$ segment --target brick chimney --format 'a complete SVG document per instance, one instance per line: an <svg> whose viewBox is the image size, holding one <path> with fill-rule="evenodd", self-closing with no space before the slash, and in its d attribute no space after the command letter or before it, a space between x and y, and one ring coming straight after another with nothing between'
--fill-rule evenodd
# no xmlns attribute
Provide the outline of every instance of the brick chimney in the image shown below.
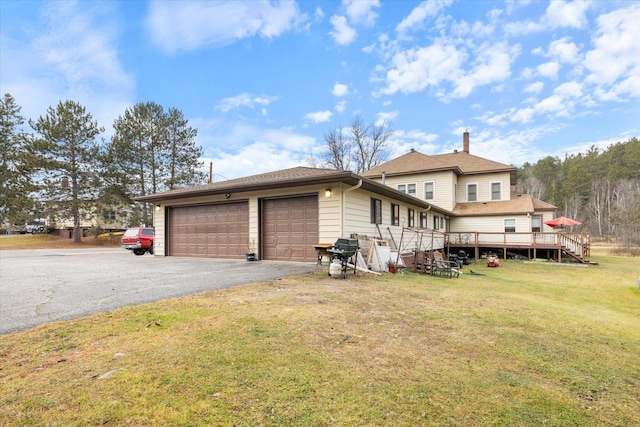
<svg viewBox="0 0 640 427"><path fill-rule="evenodd" d="M465 132L463 134L463 151L467 153L471 152L470 151L469 144L469 133L466 129Z"/></svg>

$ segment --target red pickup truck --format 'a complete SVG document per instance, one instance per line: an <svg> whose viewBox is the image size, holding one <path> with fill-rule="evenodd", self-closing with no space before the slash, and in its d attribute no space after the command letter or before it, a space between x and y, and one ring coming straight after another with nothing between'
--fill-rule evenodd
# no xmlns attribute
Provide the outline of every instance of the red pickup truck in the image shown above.
<svg viewBox="0 0 640 427"><path fill-rule="evenodd" d="M153 228L140 227L138 228L133 228L126 230L121 239L121 246L125 249L132 250L135 255L144 255L145 251L153 255L154 251L153 243L154 239L154 232Z"/></svg>

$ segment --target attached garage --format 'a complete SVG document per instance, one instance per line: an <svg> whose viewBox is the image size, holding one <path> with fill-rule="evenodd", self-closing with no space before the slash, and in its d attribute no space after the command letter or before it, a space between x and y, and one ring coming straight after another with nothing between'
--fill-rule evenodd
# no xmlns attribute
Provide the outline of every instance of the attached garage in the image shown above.
<svg viewBox="0 0 640 427"><path fill-rule="evenodd" d="M270 260L301 261L314 261L318 258L314 247L318 242L318 231L319 227L318 212L318 198L317 194L303 196L278 198L274 199L262 199L261 204L262 242L263 259Z"/></svg>
<svg viewBox="0 0 640 427"><path fill-rule="evenodd" d="M242 202L207 204L203 205L171 207L168 211L168 256L184 256L226 258L244 258L249 238L249 209L247 200Z"/></svg>

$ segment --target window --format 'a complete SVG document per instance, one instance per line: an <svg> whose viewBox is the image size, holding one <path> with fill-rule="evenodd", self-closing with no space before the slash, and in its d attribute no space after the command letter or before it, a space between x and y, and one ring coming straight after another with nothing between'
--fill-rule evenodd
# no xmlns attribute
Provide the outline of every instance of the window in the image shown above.
<svg viewBox="0 0 640 427"><path fill-rule="evenodd" d="M400 222L399 218L400 212L400 206L396 204L391 204L391 225L397 226Z"/></svg>
<svg viewBox="0 0 640 427"><path fill-rule="evenodd" d="M414 209L408 208L408 227L414 227L415 223L415 213Z"/></svg>
<svg viewBox="0 0 640 427"><path fill-rule="evenodd" d="M541 232L542 224L542 218L539 216L533 216L531 220L532 233L533 232Z"/></svg>
<svg viewBox="0 0 640 427"><path fill-rule="evenodd" d="M420 223L419 227L423 229L429 228L428 227L428 213L426 212L420 212Z"/></svg>
<svg viewBox="0 0 640 427"><path fill-rule="evenodd" d="M434 198L434 191L435 183L433 182L427 182L424 184L425 188L425 200L433 200Z"/></svg>
<svg viewBox="0 0 640 427"><path fill-rule="evenodd" d="M499 182L495 182L491 183L491 200L501 200L501 183Z"/></svg>
<svg viewBox="0 0 640 427"><path fill-rule="evenodd" d="M516 220L514 219L505 219L504 222L504 231L507 232L516 232Z"/></svg>
<svg viewBox="0 0 640 427"><path fill-rule="evenodd" d="M473 202L477 201L477 184L468 184L467 187L467 201L469 202Z"/></svg>
<svg viewBox="0 0 640 427"><path fill-rule="evenodd" d="M374 224L381 224L382 222L382 202L381 200L372 198L371 201L371 223Z"/></svg>
<svg viewBox="0 0 640 427"><path fill-rule="evenodd" d="M439 228L439 217L435 215L434 214L433 221L433 228L434 230L438 230Z"/></svg>
<svg viewBox="0 0 640 427"><path fill-rule="evenodd" d="M406 194L414 195L415 197L416 193L416 184L398 184L397 186L397 190Z"/></svg>

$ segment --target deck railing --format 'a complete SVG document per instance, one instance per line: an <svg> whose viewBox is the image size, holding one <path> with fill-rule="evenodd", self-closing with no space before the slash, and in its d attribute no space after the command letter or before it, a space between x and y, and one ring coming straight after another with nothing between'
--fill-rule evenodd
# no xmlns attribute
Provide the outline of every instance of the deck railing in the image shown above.
<svg viewBox="0 0 640 427"><path fill-rule="evenodd" d="M582 261L588 256L590 247L590 236L586 234L570 233L542 232L450 232L445 234L447 235L447 244L450 246L471 246L476 248L485 247L490 247L505 248L505 253L510 248L557 249L559 258L561 257L561 252L566 251Z"/></svg>

